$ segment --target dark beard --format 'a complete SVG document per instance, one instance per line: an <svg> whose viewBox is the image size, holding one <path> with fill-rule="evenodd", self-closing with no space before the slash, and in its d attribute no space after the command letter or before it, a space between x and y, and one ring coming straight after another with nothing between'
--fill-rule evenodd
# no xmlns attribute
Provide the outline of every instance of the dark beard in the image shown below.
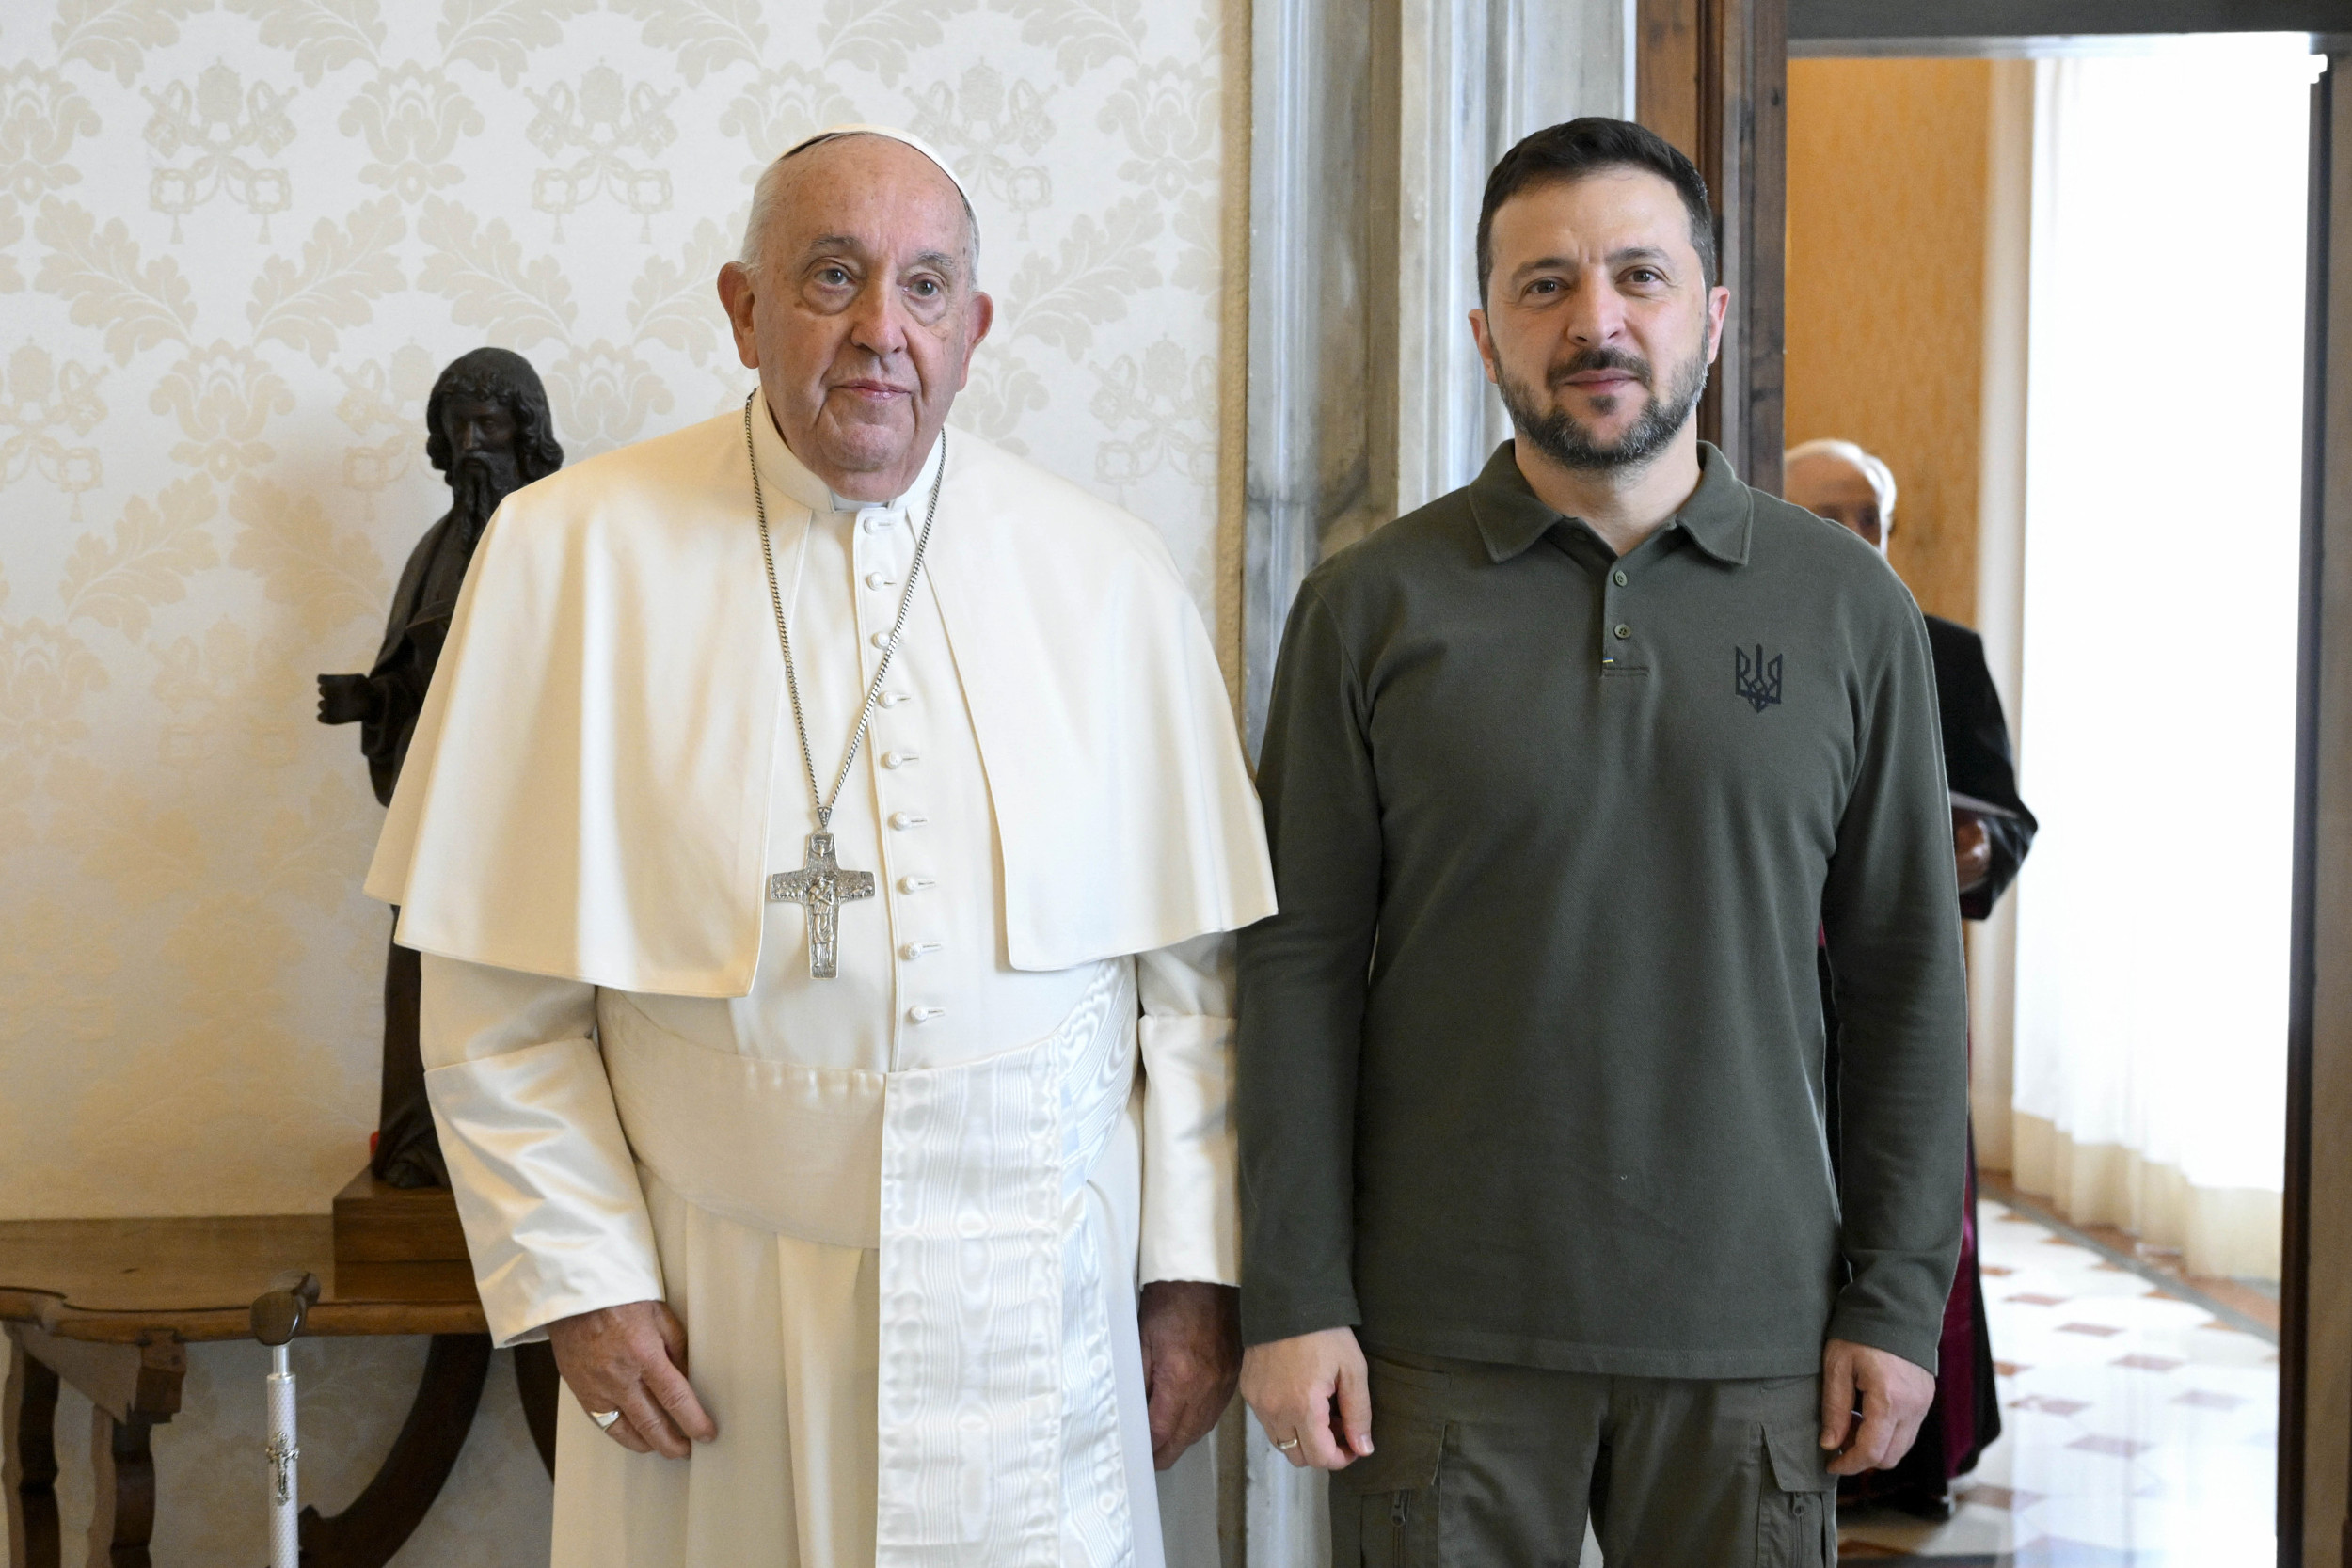
<svg viewBox="0 0 2352 1568"><path fill-rule="evenodd" d="M1518 434L1563 467L1576 471L1638 467L1652 460L1685 426L1705 389L1708 367L1703 345L1680 369L1674 383L1663 398L1653 391L1647 405L1632 426L1614 444L1601 445L1563 406L1539 404L1534 388L1506 374L1498 377L1499 390ZM1631 372L1646 389L1656 387L1650 361L1614 349L1592 349L1551 370L1554 384L1574 373L1613 368Z"/></svg>
<svg viewBox="0 0 2352 1568"><path fill-rule="evenodd" d="M469 551L478 539L488 519L506 496L521 486L513 455L502 452L492 455L476 453L459 457L448 476L453 495L453 515Z"/></svg>

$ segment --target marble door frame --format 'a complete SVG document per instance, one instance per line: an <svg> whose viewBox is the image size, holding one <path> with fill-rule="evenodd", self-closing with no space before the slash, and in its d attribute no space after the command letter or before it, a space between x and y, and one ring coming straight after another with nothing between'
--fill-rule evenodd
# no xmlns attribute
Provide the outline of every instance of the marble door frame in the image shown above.
<svg viewBox="0 0 2352 1568"><path fill-rule="evenodd" d="M1505 428L1468 339L1467 312L1475 303L1471 236L1487 168L1526 132L1583 113L1624 115L1631 106L1634 0L1263 0L1252 8L1248 386L1241 638L1243 714L1254 755L1284 618L1301 578L1329 552L1471 478Z"/></svg>
<svg viewBox="0 0 2352 1568"><path fill-rule="evenodd" d="M1466 313L1476 302L1472 235L1487 168L1521 135L1580 114L1629 115L1633 106L1637 0L1261 0L1251 8L1247 406L1241 590L1242 711L1254 757L1284 620L1303 575L1332 551L1471 478L1506 428L1470 345ZM1328 1555L1321 1475L1290 1467L1247 1414L1236 1410L1216 1433L1228 1568L1322 1568Z"/></svg>

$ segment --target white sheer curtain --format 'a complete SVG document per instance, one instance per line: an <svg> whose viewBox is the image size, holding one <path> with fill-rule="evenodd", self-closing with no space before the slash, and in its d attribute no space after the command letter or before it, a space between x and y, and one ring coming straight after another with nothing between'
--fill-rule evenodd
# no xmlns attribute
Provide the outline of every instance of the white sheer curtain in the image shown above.
<svg viewBox="0 0 2352 1568"><path fill-rule="evenodd" d="M2080 1223L2111 1223L2184 1252L2193 1274L2276 1277L2282 1166L2310 59L2299 38L2212 39L2155 56L2042 61L2037 68L2020 785L2043 825L2019 883L2013 1176Z"/></svg>

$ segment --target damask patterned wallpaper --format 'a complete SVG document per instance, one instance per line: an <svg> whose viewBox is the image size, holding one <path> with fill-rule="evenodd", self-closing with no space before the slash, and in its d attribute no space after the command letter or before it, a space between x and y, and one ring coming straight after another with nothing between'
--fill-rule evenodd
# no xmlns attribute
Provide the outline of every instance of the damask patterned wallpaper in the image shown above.
<svg viewBox="0 0 2352 1568"><path fill-rule="evenodd" d="M1218 387L1219 44L1215 0L67 0L40 8L17 0L0 12L0 1214L25 1216L315 1210L365 1157L384 916L355 892L379 821L351 731L312 721L312 673L367 666L397 567L447 496L421 455L421 404L438 365L485 341L525 352L543 370L566 451L580 457L732 407L750 383L728 344L710 279L736 245L752 176L772 152L823 123L860 118L904 123L946 149L975 187L1000 316L956 420L1120 501L1160 525L1212 610Z"/></svg>
<svg viewBox="0 0 2352 1568"><path fill-rule="evenodd" d="M484 341L525 352L548 379L559 436L576 459L736 404L747 388L711 292L764 160L825 122L899 122L942 146L974 188L999 319L955 420L1123 503L1161 527L1214 624L1232 625L1218 525L1226 140L1219 127L1226 42L1220 0L9 0L0 7L0 1217L318 1211L363 1160L373 1111L384 912L357 891L380 820L352 731L314 723L313 673L367 667L399 564L447 498L422 455L422 402L439 365ZM172 1450L211 1451L193 1378L190 1411L159 1435L167 1537L206 1494L175 1481ZM407 1396L405 1371L351 1404L353 1442L381 1449ZM434 1561L529 1561L539 1547L441 1549ZM355 1368L409 1353L335 1346L316 1354Z"/></svg>

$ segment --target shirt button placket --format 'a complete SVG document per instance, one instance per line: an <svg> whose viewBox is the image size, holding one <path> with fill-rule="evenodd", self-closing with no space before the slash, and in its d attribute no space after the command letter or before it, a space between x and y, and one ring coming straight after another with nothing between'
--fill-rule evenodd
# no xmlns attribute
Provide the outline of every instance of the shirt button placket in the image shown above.
<svg viewBox="0 0 2352 1568"><path fill-rule="evenodd" d="M1598 656L1600 667L1604 673L1613 673L1629 667L1632 663L1627 644L1632 631L1626 618L1625 591L1629 581L1629 572L1621 565L1612 569L1604 584Z"/></svg>

